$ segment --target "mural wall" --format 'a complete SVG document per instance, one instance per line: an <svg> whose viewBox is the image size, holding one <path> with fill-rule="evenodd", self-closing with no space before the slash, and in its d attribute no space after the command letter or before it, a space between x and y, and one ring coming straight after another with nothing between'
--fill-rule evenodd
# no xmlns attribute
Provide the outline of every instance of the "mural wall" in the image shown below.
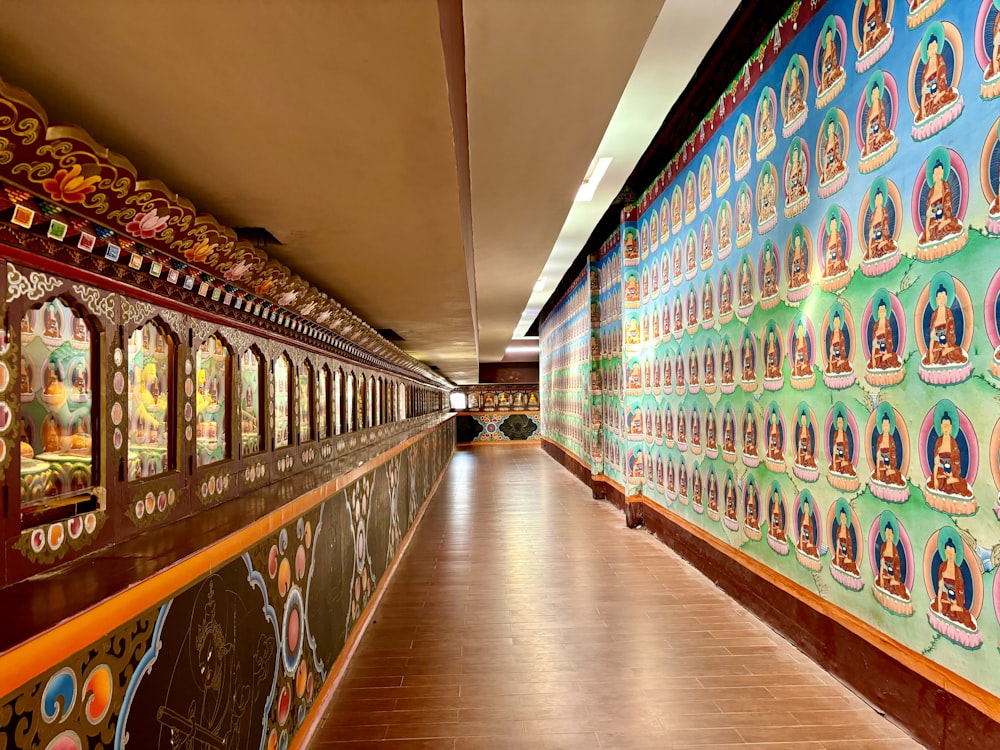
<svg viewBox="0 0 1000 750"><path fill-rule="evenodd" d="M681 516L928 658L1000 696L1000 577L1000 327L1000 3L993 0L832 0L792 6L782 23L659 179L623 217L619 243L592 263L600 282L605 472ZM580 331L569 328L571 295L543 325L543 372L578 364ZM587 455L562 422L548 421L546 434L580 455Z"/></svg>
<svg viewBox="0 0 1000 750"><path fill-rule="evenodd" d="M450 457L455 442L454 420L449 420L346 487L183 590L173 593L159 606L125 622L110 626L108 635L0 701L0 747L72 750L97 747L131 748L180 747L287 748L316 699L350 633L397 552L402 539Z"/></svg>

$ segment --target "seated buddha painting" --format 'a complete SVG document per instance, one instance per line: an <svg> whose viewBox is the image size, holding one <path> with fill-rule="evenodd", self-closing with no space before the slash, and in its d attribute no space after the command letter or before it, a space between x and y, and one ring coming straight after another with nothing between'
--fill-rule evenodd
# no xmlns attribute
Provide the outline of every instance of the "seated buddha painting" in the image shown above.
<svg viewBox="0 0 1000 750"><path fill-rule="evenodd" d="M782 133L783 137L787 138L794 134L804 123L808 114L809 75L807 60L800 54L795 54L789 60L782 83L781 92L781 108L783 120Z"/></svg>
<svg viewBox="0 0 1000 750"><path fill-rule="evenodd" d="M709 207L712 200L712 179L713 171L711 158L707 153L702 158L699 170L698 186L699 198L699 210L706 211Z"/></svg>
<svg viewBox="0 0 1000 750"><path fill-rule="evenodd" d="M762 340L764 371L764 390L779 391L784 385L784 378L783 371L784 357L783 342L781 332L774 320L769 320L765 325Z"/></svg>
<svg viewBox="0 0 1000 750"><path fill-rule="evenodd" d="M797 303L808 297L812 287L811 277L812 269L813 245L810 232L801 224L796 223L793 228L786 242L784 257L788 282L787 299L789 303Z"/></svg>
<svg viewBox="0 0 1000 750"><path fill-rule="evenodd" d="M723 413L722 424L722 448L723 458L730 463L735 463L737 456L737 449L736 444L738 439L735 413L730 405L726 403Z"/></svg>
<svg viewBox="0 0 1000 750"><path fill-rule="evenodd" d="M831 557L830 570L832 576L839 584L852 591L862 591L864 584L860 571L863 555L864 547L860 521L856 512L847 500L841 497L831 505L827 523L827 532L830 538Z"/></svg>
<svg viewBox="0 0 1000 750"><path fill-rule="evenodd" d="M756 306L755 293L754 268L747 253L741 257L737 273L737 311L739 316L744 319L749 318Z"/></svg>
<svg viewBox="0 0 1000 750"><path fill-rule="evenodd" d="M840 108L831 108L824 118L817 138L816 149L816 168L819 179L818 195L822 198L828 198L843 188L847 183L849 175L848 165L850 141L849 123L845 113Z"/></svg>
<svg viewBox="0 0 1000 750"><path fill-rule="evenodd" d="M698 210L696 178L693 171L689 170L686 175L684 185L684 223L689 224L694 221Z"/></svg>
<svg viewBox="0 0 1000 750"><path fill-rule="evenodd" d="M769 239L765 243L760 254L758 274L760 285L760 306L766 310L776 307L780 303L779 286L781 279L781 267L777 249L773 241Z"/></svg>
<svg viewBox="0 0 1000 750"><path fill-rule="evenodd" d="M856 0L852 26L854 42L857 53L855 68L858 74L868 70L886 54L893 42L894 34L891 21L895 0Z"/></svg>
<svg viewBox="0 0 1000 750"><path fill-rule="evenodd" d="M795 136L789 145L786 155L783 170L784 202L784 214L786 218L791 218L799 214L808 207L810 200L809 182L810 174L810 155L805 142L801 137Z"/></svg>
<svg viewBox="0 0 1000 750"><path fill-rule="evenodd" d="M854 322L849 310L840 301L833 303L825 315L822 328L824 364L823 380L827 387L840 390L852 386L856 380L853 362L855 347L855 331Z"/></svg>
<svg viewBox="0 0 1000 750"><path fill-rule="evenodd" d="M709 467L706 479L706 512L710 519L717 522L720 518L719 503L719 493L718 478L714 467Z"/></svg>
<svg viewBox="0 0 1000 750"><path fill-rule="evenodd" d="M778 554L784 556L789 553L788 532L788 522L786 502L779 482L775 480L771 485L767 494L766 512L767 538L768 545Z"/></svg>
<svg viewBox="0 0 1000 750"><path fill-rule="evenodd" d="M706 276L702 286L702 304L701 325L703 329L708 330L715 326L715 305L714 300L715 296L714 283L710 277Z"/></svg>
<svg viewBox="0 0 1000 750"><path fill-rule="evenodd" d="M729 138L725 135L721 135L717 141L715 163L715 173L716 193L717 197L722 197L728 189L731 183L731 174L732 152Z"/></svg>
<svg viewBox="0 0 1000 750"><path fill-rule="evenodd" d="M741 425L742 445L742 461L748 468L755 468L760 464L758 420L752 405L748 405L744 408Z"/></svg>
<svg viewBox="0 0 1000 750"><path fill-rule="evenodd" d="M751 191L746 182L741 182L738 189L736 200L736 233L735 242L737 248L745 248L750 242L753 235L752 219L753 207L753 201Z"/></svg>
<svg viewBox="0 0 1000 750"><path fill-rule="evenodd" d="M968 649L977 649L983 644L983 638L979 628L978 619L984 600L983 568L975 552L954 527L946 526L931 534L924 552L923 568L925 583L930 602L927 615L930 626L946 638Z"/></svg>
<svg viewBox="0 0 1000 750"><path fill-rule="evenodd" d="M972 366L969 355L973 332L974 316L971 298L963 283L945 271L936 273L916 301L914 325L916 342L920 356L919 375L922 380L933 385L950 385L962 382L972 375Z"/></svg>
<svg viewBox="0 0 1000 750"><path fill-rule="evenodd" d="M761 499L756 480L752 475L748 475L743 484L742 497L743 519L743 530L748 539L756 541L762 539L761 520Z"/></svg>
<svg viewBox="0 0 1000 750"><path fill-rule="evenodd" d="M859 167L860 173L869 173L885 165L896 154L899 144L895 131L897 122L899 95L897 85L892 75L885 71L878 70L873 73L867 83L859 105L855 127L860 150Z"/></svg>
<svg viewBox="0 0 1000 750"><path fill-rule="evenodd" d="M701 270L708 270L714 264L714 252L715 230L711 218L707 215L703 217L700 232L700 266Z"/></svg>
<svg viewBox="0 0 1000 750"><path fill-rule="evenodd" d="M817 572L822 568L821 558L825 551L822 542L822 530L819 513L816 509L813 497L808 489L803 489L796 498L793 509L793 522L795 527L796 537L795 551L797 561L802 565L810 570Z"/></svg>
<svg viewBox="0 0 1000 750"><path fill-rule="evenodd" d="M913 224L918 235L916 253L917 259L927 261L946 257L963 249L968 242L968 227L964 224L969 195L969 183L967 170L960 156L953 150L939 146L934 149L917 174L913 192Z"/></svg>
<svg viewBox="0 0 1000 750"><path fill-rule="evenodd" d="M728 268L724 268L720 271L718 284L719 292L718 319L720 324L728 323L734 317L733 300L733 287L732 276Z"/></svg>
<svg viewBox="0 0 1000 750"><path fill-rule="evenodd" d="M740 526L738 516L738 495L736 482L732 470L727 470L724 482L723 491L723 523L727 529L733 532L739 531Z"/></svg>
<svg viewBox="0 0 1000 750"><path fill-rule="evenodd" d="M795 412L795 422L791 432L794 452L793 465L793 472L798 478L808 482L816 482L820 476L817 461L818 436L816 418L812 410L807 403L801 402Z"/></svg>
<svg viewBox="0 0 1000 750"><path fill-rule="evenodd" d="M740 386L746 392L752 392L756 390L757 384L757 373L758 353L756 336L749 330L745 330L740 347Z"/></svg>
<svg viewBox="0 0 1000 750"><path fill-rule="evenodd" d="M757 230L759 234L765 234L775 227L777 223L777 204L778 182L776 168L767 160L761 166L756 185L756 204L758 217Z"/></svg>
<svg viewBox="0 0 1000 750"><path fill-rule="evenodd" d="M692 468L691 485L691 506L699 514L703 512L704 506L704 491L701 468L698 462L695 462Z"/></svg>
<svg viewBox="0 0 1000 750"><path fill-rule="evenodd" d="M758 100L755 118L755 130L757 145L755 158L759 161L765 160L773 151L776 143L775 126L775 119L777 108L777 101L775 93L771 87L764 86Z"/></svg>
<svg viewBox="0 0 1000 750"><path fill-rule="evenodd" d="M714 459L718 457L717 415L714 408L711 405L706 408L704 423L705 441L705 450L707 458Z"/></svg>
<svg viewBox="0 0 1000 750"><path fill-rule="evenodd" d="M846 72L844 66L846 58L846 24L840 16L832 15L825 20L816 42L813 62L814 76L816 87L816 100L815 105L818 110L825 109L844 88L846 84Z"/></svg>
<svg viewBox="0 0 1000 750"><path fill-rule="evenodd" d="M735 179L740 180L746 176L750 169L752 158L751 150L752 146L752 129L749 117L744 111L737 120L733 141L734 145Z"/></svg>
<svg viewBox="0 0 1000 750"><path fill-rule="evenodd" d="M980 92L981 97L985 100L997 98L1000 94L1000 4L993 0L980 0L981 5L976 26L975 50L978 61L983 71L983 76Z"/></svg>
<svg viewBox="0 0 1000 750"><path fill-rule="evenodd" d="M956 120L963 112L964 102L956 84L962 74L961 65L964 54L961 36L956 27L949 22L933 22L926 29L914 53L909 82L910 104L914 118L912 132L913 140L924 140L935 135Z"/></svg>
<svg viewBox="0 0 1000 750"><path fill-rule="evenodd" d="M861 265L861 272L866 276L877 276L888 272L899 264L901 257L899 238L902 224L903 208L901 197L895 182L879 176L871 185L861 205L858 221L858 234L863 255Z"/></svg>
<svg viewBox="0 0 1000 750"><path fill-rule="evenodd" d="M765 436L765 444L764 461L768 469L775 472L783 473L786 467L785 458L785 438L786 434L784 418L776 402L771 402L767 410L764 422Z"/></svg>
<svg viewBox="0 0 1000 750"><path fill-rule="evenodd" d="M814 366L816 359L815 335L811 321L806 313L799 313L790 327L788 345L790 368L790 380L792 387L798 390L806 390L814 386L816 381Z"/></svg>
<svg viewBox="0 0 1000 750"><path fill-rule="evenodd" d="M866 360L865 380L872 385L881 387L900 383L905 375L905 364L903 355L905 351L906 337L905 319L902 305L894 293L883 288L877 290L866 307L862 321L862 343Z"/></svg>
<svg viewBox="0 0 1000 750"><path fill-rule="evenodd" d="M921 467L925 478L924 497L930 507L952 516L973 515L978 507L973 488L977 473L979 460L978 443L972 424L964 413L948 399L942 399L927 414L921 426L918 445Z"/></svg>
<svg viewBox="0 0 1000 750"><path fill-rule="evenodd" d="M888 611L903 617L911 616L914 612L911 593L915 577L915 562L914 553L907 531L891 511L885 510L876 519L869 533L868 552L874 579L872 593L877 602Z"/></svg>
<svg viewBox="0 0 1000 750"><path fill-rule="evenodd" d="M844 403L838 401L833 405L826 419L824 431L828 466L826 479L832 487L843 492L853 492L858 490L861 484L858 474L858 465L860 450L860 445L858 425L853 414Z"/></svg>
<svg viewBox="0 0 1000 750"><path fill-rule="evenodd" d="M905 423L901 414L888 402L882 401L870 415L866 427L866 438L870 471L869 488L874 496L883 501L893 503L905 503L909 498L909 488L907 478L909 467L910 443Z"/></svg>
<svg viewBox="0 0 1000 750"><path fill-rule="evenodd" d="M735 391L736 383L735 357L732 344L728 334L723 339L720 356L720 391L724 394L731 394Z"/></svg>
<svg viewBox="0 0 1000 750"><path fill-rule="evenodd" d="M820 271L820 286L825 291L837 291L845 287L851 279L852 232L846 210L835 204L828 209L817 236L817 253Z"/></svg>

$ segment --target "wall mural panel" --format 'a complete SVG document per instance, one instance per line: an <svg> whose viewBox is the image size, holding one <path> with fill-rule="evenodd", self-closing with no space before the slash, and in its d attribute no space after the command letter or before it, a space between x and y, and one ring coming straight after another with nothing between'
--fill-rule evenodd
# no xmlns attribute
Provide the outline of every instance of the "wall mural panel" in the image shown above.
<svg viewBox="0 0 1000 750"><path fill-rule="evenodd" d="M450 457L455 440L453 419L440 427L224 565L136 618L110 627L109 635L0 700L0 747L78 750L87 747L194 747L285 748L303 724L346 640L397 552L402 538Z"/></svg>
<svg viewBox="0 0 1000 750"><path fill-rule="evenodd" d="M592 262L601 287L600 349L606 472L665 507L924 656L1000 696L1000 586L995 572L1000 556L1000 151L1000 1L953 0L919 3L831 0L808 13L796 2L794 34L788 19L657 182L624 216L615 249ZM588 337L576 287L542 325L542 371L554 378L582 366ZM588 403L587 383L543 389L543 415L562 414L568 402ZM574 422L547 418L544 434L581 457L588 455Z"/></svg>

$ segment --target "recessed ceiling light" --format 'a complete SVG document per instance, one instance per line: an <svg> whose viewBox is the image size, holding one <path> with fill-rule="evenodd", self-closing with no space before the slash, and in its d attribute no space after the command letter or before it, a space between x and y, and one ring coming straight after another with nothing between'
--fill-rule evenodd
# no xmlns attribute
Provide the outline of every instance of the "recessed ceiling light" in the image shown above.
<svg viewBox="0 0 1000 750"><path fill-rule="evenodd" d="M581 186L578 191L576 196L575 201L580 202L586 202L591 201L601 180L607 171L612 161L612 157L601 157L593 160L589 168Z"/></svg>

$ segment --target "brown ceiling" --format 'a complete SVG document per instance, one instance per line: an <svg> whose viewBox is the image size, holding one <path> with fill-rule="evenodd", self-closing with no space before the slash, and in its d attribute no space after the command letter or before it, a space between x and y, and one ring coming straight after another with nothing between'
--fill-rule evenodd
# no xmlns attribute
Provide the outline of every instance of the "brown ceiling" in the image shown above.
<svg viewBox="0 0 1000 750"><path fill-rule="evenodd" d="M454 49L445 49L438 0L224 2L220 0L76 3L41 1L6 3L0 33L0 77L33 93L55 121L78 123L99 142L127 156L143 175L157 178L230 226L265 226L282 244L266 251L378 328L392 328L405 340L399 345L457 382L476 382L478 361L500 361L663 0L463 0L467 112L455 109L456 129L448 93L456 86ZM471 183L471 203L459 199L462 182ZM462 150L468 125L468 174Z"/></svg>

